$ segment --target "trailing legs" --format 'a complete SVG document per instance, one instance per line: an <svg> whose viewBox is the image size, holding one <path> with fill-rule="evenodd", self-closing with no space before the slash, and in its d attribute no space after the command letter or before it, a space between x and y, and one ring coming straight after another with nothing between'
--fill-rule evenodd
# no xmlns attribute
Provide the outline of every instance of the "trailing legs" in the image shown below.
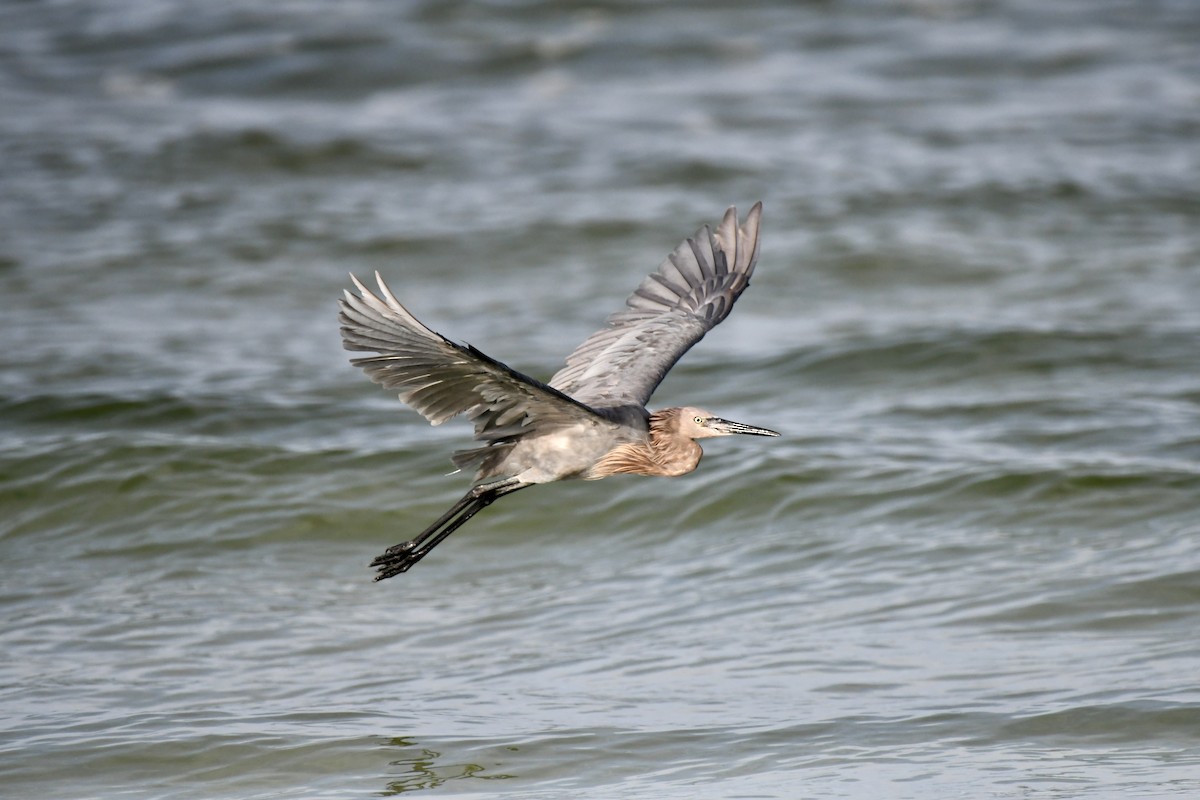
<svg viewBox="0 0 1200 800"><path fill-rule="evenodd" d="M514 478L506 478L498 481L476 485L431 525L412 539L393 546L374 559L370 565L379 569L374 581L383 580L405 572L419 561L443 540L483 509L500 497L531 485Z"/></svg>

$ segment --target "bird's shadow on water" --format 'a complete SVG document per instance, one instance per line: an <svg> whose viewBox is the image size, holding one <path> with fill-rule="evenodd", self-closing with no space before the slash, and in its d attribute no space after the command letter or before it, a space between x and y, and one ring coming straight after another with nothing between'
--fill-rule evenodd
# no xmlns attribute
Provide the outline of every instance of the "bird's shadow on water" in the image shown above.
<svg viewBox="0 0 1200 800"><path fill-rule="evenodd" d="M395 773L380 792L379 796L392 796L410 792L433 789L448 783L467 780L490 781L512 780L519 776L502 771L505 765L489 747L487 752L480 750L471 755L471 760L464 759L459 754L443 752L421 744L412 736L399 736L383 739L383 745L394 757L389 762L389 766ZM518 748L510 746L500 749L511 752Z"/></svg>

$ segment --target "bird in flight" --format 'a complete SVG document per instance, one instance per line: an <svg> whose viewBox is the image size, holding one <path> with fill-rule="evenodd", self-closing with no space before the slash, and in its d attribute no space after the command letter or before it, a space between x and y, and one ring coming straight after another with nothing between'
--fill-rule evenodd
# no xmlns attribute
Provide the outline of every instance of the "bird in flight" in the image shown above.
<svg viewBox="0 0 1200 800"><path fill-rule="evenodd" d="M729 208L714 232L705 226L677 247L625 302L627 307L609 316L606 326L591 335L568 356L565 365L546 384L515 370L469 345L455 343L422 324L397 300L377 271L378 296L351 274L358 296L345 290L339 316L344 349L376 354L350 359L376 383L399 392L399 398L436 426L462 413L474 423L474 437L484 445L453 453L455 467L476 469L475 485L455 504L417 536L390 548L372 561L376 582L405 572L473 516L500 497L533 485L568 479L598 479L617 474L678 477L694 470L703 456L698 440L735 434L778 436L774 431L724 419L695 407L673 407L650 412L644 406L673 365L711 329L725 319L751 279L757 261L762 203L756 203L740 226L736 208Z"/></svg>

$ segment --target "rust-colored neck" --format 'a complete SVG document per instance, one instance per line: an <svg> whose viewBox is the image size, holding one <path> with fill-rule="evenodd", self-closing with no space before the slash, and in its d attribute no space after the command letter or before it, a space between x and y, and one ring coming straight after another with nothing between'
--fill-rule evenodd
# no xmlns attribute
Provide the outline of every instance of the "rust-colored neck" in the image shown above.
<svg viewBox="0 0 1200 800"><path fill-rule="evenodd" d="M702 456L702 449L694 440L679 432L679 409L670 408L650 413L649 421L649 435L646 441L618 445L599 460L587 474L587 478L596 479L615 474L634 474L652 476L678 476L694 471Z"/></svg>

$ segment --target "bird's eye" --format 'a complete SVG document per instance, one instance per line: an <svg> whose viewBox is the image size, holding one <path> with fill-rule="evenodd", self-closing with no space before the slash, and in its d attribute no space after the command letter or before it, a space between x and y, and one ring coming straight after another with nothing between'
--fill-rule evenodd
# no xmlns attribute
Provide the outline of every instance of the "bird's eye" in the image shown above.
<svg viewBox="0 0 1200 800"><path fill-rule="evenodd" d="M704 423L704 418L700 416L696 416L695 418L694 416L694 422L699 425L703 425Z"/></svg>

